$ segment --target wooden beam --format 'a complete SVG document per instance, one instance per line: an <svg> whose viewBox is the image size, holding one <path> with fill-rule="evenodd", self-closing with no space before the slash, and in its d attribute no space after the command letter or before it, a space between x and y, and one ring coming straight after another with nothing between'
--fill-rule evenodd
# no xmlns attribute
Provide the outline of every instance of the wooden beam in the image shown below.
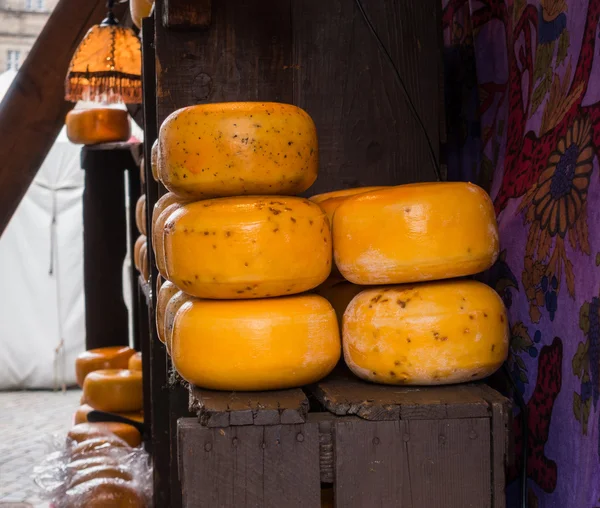
<svg viewBox="0 0 600 508"><path fill-rule="evenodd" d="M164 0L163 23L166 28L178 30L189 30L206 28L210 25L212 10L212 0Z"/></svg>
<svg viewBox="0 0 600 508"><path fill-rule="evenodd" d="M72 55L90 27L102 21L106 13L105 0L60 0L50 17L0 105L0 131L2 138L0 146L0 231L1 235L44 160L64 123L65 115L75 105L64 101L64 81ZM123 11L125 6L119 5L115 12L118 16Z"/></svg>

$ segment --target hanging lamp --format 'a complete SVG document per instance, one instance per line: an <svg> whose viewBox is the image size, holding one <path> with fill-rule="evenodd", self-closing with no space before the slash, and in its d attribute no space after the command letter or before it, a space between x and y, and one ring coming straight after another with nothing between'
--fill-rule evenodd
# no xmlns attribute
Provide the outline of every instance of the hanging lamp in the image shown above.
<svg viewBox="0 0 600 508"><path fill-rule="evenodd" d="M108 104L121 103L142 103L141 64L141 46L140 41L132 29L119 26L112 10L115 0L108 0L108 16L98 25L93 26L87 33L73 55L66 78L65 89L65 99L72 102L82 101L97 102Z"/></svg>

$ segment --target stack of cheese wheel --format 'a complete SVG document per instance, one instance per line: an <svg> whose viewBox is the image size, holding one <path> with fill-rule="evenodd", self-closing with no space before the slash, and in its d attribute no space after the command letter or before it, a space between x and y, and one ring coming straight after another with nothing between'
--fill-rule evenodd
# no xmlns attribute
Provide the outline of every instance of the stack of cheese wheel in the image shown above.
<svg viewBox="0 0 600 508"><path fill-rule="evenodd" d="M326 299L314 294L300 294L319 286L330 274L332 262L332 242L328 217L316 203L293 195L305 192L316 179L318 167L318 149L314 122L304 111L294 106L274 103L226 103L194 106L175 111L161 126L158 143L153 150L153 170L169 192L158 201L153 212L152 238L158 270L165 281L159 289L156 315L158 336L166 345L176 369L185 380L200 387L224 390L259 390L288 388L314 382L328 374L338 362L341 349L335 311Z"/></svg>
<svg viewBox="0 0 600 508"><path fill-rule="evenodd" d="M146 205L146 195L142 194L136 203L135 218L136 226L140 234L135 243L133 257L135 266L146 282L149 280L149 270L147 246Z"/></svg>
<svg viewBox="0 0 600 508"><path fill-rule="evenodd" d="M335 263L341 275L349 282L319 288L319 292L329 298L343 316L343 352L346 363L357 376L377 383L426 385L456 383L477 380L490 375L501 366L508 353L508 324L505 308L499 296L489 287L476 281L458 278L475 274L490 268L497 258L499 249L497 225L491 200L483 190L469 183L425 183L362 191L349 195L336 195L337 203L331 203ZM318 203L326 209L328 204L325 198Z"/></svg>

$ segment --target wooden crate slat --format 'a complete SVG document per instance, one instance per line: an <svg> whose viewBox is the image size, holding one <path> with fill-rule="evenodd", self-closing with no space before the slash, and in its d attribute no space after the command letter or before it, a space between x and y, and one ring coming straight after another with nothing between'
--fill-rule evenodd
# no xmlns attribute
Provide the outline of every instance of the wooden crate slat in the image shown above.
<svg viewBox="0 0 600 508"><path fill-rule="evenodd" d="M242 426L217 429L201 426L194 418L181 418L179 422L178 431L183 497L183 507L208 508L234 506L238 508L279 508L283 506L293 508L319 508L320 502L318 426L314 424L263 427L259 426Z"/></svg>
<svg viewBox="0 0 600 508"><path fill-rule="evenodd" d="M308 401L301 389L295 389L266 392L222 392L202 389L191 385L190 390L190 411L197 413L202 424L211 427L225 427L229 426L295 424L305 422L308 411Z"/></svg>

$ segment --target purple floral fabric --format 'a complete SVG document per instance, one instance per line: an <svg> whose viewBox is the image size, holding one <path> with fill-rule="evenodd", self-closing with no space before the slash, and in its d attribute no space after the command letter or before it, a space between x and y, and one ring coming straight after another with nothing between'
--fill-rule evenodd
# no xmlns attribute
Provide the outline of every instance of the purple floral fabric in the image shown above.
<svg viewBox="0 0 600 508"><path fill-rule="evenodd" d="M443 23L445 47L448 141L444 151L450 179L475 181L490 191L497 212L501 238L501 257L485 278L502 296L508 308L512 332L509 368L528 406L529 440L523 444L520 415L517 410L513 428L516 441L516 463L508 472L507 507L518 507L518 476L522 447L527 446L528 499L530 508L600 508L600 142L600 45L599 36L600 0L443 0Z"/></svg>

